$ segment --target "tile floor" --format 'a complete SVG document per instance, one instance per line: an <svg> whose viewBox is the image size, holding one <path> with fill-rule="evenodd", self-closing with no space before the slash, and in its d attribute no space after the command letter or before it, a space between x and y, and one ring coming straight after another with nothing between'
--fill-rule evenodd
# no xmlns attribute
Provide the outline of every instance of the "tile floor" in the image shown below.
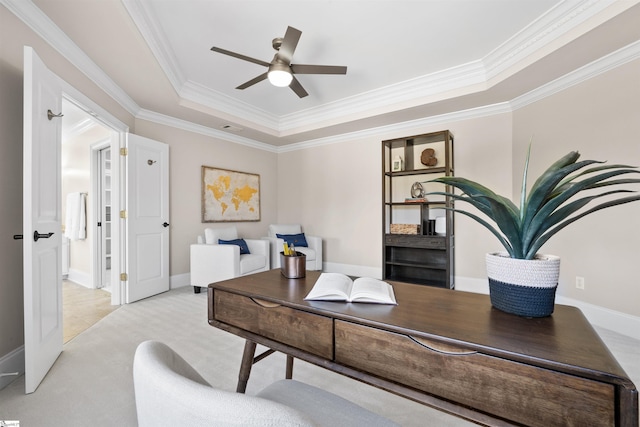
<svg viewBox="0 0 640 427"><path fill-rule="evenodd" d="M64 343L66 343L82 332L119 307L111 305L111 294L105 290L99 289L90 289L76 283L67 280L63 280L63 327Z"/></svg>

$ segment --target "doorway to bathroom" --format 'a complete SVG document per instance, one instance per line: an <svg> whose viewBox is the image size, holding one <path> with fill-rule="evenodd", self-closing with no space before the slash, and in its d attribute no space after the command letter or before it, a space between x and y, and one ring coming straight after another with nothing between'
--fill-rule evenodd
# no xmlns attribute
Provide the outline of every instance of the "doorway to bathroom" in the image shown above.
<svg viewBox="0 0 640 427"><path fill-rule="evenodd" d="M119 306L111 304L112 279L111 268L112 241L111 212L112 201L111 148L113 132L94 117L64 97L62 104L61 186L63 227L62 248L63 302L63 334L65 343L95 323Z"/></svg>

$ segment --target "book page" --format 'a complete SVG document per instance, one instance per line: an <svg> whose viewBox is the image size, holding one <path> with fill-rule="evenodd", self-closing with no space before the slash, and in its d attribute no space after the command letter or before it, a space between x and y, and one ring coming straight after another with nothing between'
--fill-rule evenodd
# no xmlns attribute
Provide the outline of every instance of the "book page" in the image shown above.
<svg viewBox="0 0 640 427"><path fill-rule="evenodd" d="M348 276L340 273L321 273L318 279L309 293L305 298L305 300L321 299L324 300L339 300L346 301L351 291L352 281Z"/></svg>
<svg viewBox="0 0 640 427"><path fill-rule="evenodd" d="M358 302L369 302L393 304L397 304L396 301L392 286L386 282L377 279L362 277L355 280L353 284L353 288L351 294L351 301Z"/></svg>

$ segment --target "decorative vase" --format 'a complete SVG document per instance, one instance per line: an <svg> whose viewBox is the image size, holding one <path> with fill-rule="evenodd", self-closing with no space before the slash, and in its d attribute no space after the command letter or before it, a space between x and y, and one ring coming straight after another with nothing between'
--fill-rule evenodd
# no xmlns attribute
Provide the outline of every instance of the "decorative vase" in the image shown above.
<svg viewBox="0 0 640 427"><path fill-rule="evenodd" d="M554 311L555 295L558 283L560 267L560 257L552 255L537 254L533 260L527 260L511 258L506 252L487 253L486 258L487 273L489 281L490 296L492 305L499 310L525 317L543 317L551 315Z"/></svg>

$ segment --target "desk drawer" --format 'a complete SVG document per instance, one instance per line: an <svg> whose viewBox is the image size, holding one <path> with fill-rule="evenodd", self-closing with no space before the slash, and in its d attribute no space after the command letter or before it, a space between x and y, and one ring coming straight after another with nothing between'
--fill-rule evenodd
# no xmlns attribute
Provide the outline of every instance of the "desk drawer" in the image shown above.
<svg viewBox="0 0 640 427"><path fill-rule="evenodd" d="M214 318L219 321L265 337L313 354L329 359L333 359L333 323L331 318L305 312L288 307L219 290L214 290Z"/></svg>
<svg viewBox="0 0 640 427"><path fill-rule="evenodd" d="M511 361L423 339L416 339L403 335L342 321L336 321L336 361L369 373L375 373L384 378L479 410L497 416L530 426L613 426L615 417L614 398L614 386L595 381Z"/></svg>

